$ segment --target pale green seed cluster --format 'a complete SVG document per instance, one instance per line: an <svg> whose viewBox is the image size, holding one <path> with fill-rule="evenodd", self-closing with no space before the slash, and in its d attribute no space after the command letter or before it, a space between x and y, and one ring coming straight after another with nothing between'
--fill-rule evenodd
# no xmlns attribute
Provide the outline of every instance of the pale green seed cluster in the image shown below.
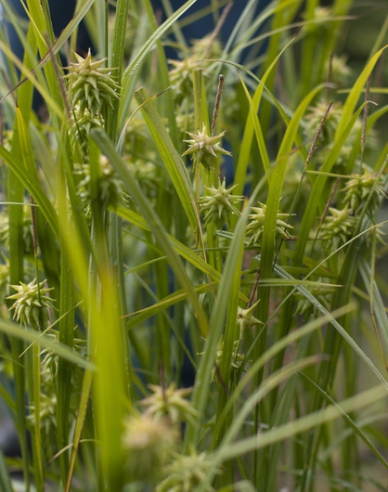
<svg viewBox="0 0 388 492"><path fill-rule="evenodd" d="M85 58L75 53L77 63L72 63L68 68L69 73L65 77L69 82L68 88L72 107L74 108L79 105L78 116L82 117L85 111L89 110L92 120L97 115L101 114L104 107L109 107L113 108L113 101L119 97L119 87L112 75L113 68L102 67L106 59L93 61L90 50Z"/></svg>
<svg viewBox="0 0 388 492"><path fill-rule="evenodd" d="M206 68L209 64L208 59L220 58L222 50L219 42L209 35L197 40L192 40L192 46L185 51L181 60L168 60L172 67L169 73L169 77L174 91L175 99L178 104L187 98L192 98L193 88L192 74L194 70L202 69L206 74Z"/></svg>
<svg viewBox="0 0 388 492"><path fill-rule="evenodd" d="M338 125L341 119L343 111L343 106L341 102L337 102L333 103L324 123L323 127L321 127L322 118L326 111L328 106L327 100L319 100L316 104L309 109L305 119L305 136L308 141L312 142L319 129L321 130L319 136L316 149L313 156L313 160L317 165L322 163L333 146ZM332 172L338 173L349 172L347 169L351 155L355 146L361 139L362 119L357 119L340 151L332 170ZM377 143L375 131L369 130L365 148L368 151L375 148Z"/></svg>
<svg viewBox="0 0 388 492"><path fill-rule="evenodd" d="M233 195L232 192L237 185L227 188L225 178L222 183L219 180L218 189L213 186L209 187L205 187L207 194L201 197L199 202L201 211L205 216L205 224L213 223L217 228L221 229L225 225L229 228L230 221L230 217L232 214L239 215L240 213L233 204L243 201L244 197Z"/></svg>
<svg viewBox="0 0 388 492"><path fill-rule="evenodd" d="M100 165L99 186L98 190L99 192L98 201L103 210L105 209L110 205L114 206L118 204L122 198L123 194L122 183L117 174L105 156L101 155L99 161ZM76 172L81 178L77 186L77 193L83 204L86 213L89 215L90 211L91 189L90 166L87 164L79 166L76 170Z"/></svg>
<svg viewBox="0 0 388 492"><path fill-rule="evenodd" d="M142 414L132 415L126 419L123 446L126 453L126 472L129 482L143 481L155 484L170 474L169 466L177 460L175 452L183 445L179 439L181 426L184 421L196 426L198 413L185 397L191 393L191 389L176 389L175 384L171 383L167 388L155 385L149 385L152 393L139 403L145 410Z"/></svg>
<svg viewBox="0 0 388 492"><path fill-rule="evenodd" d="M162 419L154 419L148 416L142 415L137 416L129 416L125 422L125 428L123 438L123 444L126 454L125 470L129 481L155 481L162 474L163 468L169 454L176 444L177 435L175 430L169 423Z"/></svg>
<svg viewBox="0 0 388 492"><path fill-rule="evenodd" d="M244 339L244 331L260 324L262 324L262 322L254 316L254 312L260 301L259 299L249 307L244 309L238 305L236 324L239 330L239 336L233 343L233 348L231 360L230 377L231 384L233 385L237 384L242 371L246 371L244 367L247 361L245 354L240 351L241 346ZM220 366L224 351L224 339L222 335L217 345L216 358L216 366ZM212 382L217 380L215 367L212 372ZM198 354L203 356L203 353Z"/></svg>
<svg viewBox="0 0 388 492"><path fill-rule="evenodd" d="M44 287L46 282L45 280L39 283L37 283L35 278L30 283L26 284L22 282L18 285L11 285L9 286L17 292L7 297L7 298L15 301L11 308L14 312L13 318L18 322L24 325L33 327L37 329L42 327L42 326L48 319L48 310L53 307L54 303L53 299L46 295L49 292L54 289Z"/></svg>
<svg viewBox="0 0 388 492"><path fill-rule="evenodd" d="M385 190L386 182L386 176L372 171L365 163L363 166L363 172L357 175L353 174L351 178L346 183L343 189L345 196L344 200L346 204L349 204L351 210L356 214L363 208L364 204L367 206L367 213L372 216L379 206L382 199L387 198L387 191Z"/></svg>
<svg viewBox="0 0 388 492"><path fill-rule="evenodd" d="M99 114L93 116L90 111L86 108L82 111L80 106L78 103L74 108L72 113L73 127L73 131L71 135L71 143L74 148L77 143L81 147L85 160L87 160L89 143L88 140L90 133L93 129L102 128L104 122L102 116Z"/></svg>
<svg viewBox="0 0 388 492"><path fill-rule="evenodd" d="M198 417L198 413L192 406L190 402L187 399L183 398L191 393L191 388L176 389L174 383L171 383L167 389L160 386L150 384L149 387L152 390L153 394L144 399L140 402L142 406L146 407L145 415L157 420L165 418L174 426L180 424L180 422L185 421L195 425Z"/></svg>
<svg viewBox="0 0 388 492"><path fill-rule="evenodd" d="M221 141L226 132L223 132L218 135L209 135L206 125L204 124L201 130L196 133L187 132L191 139L184 141L189 144L189 148L183 153L183 156L192 155L196 167L201 164L209 171L212 169L217 169L220 155L226 155L231 156L231 153L221 147Z"/></svg>
<svg viewBox="0 0 388 492"><path fill-rule="evenodd" d="M261 242L262 235L264 231L264 225L266 213L266 205L260 202L259 203L260 207L252 207L251 212L252 212L249 216L249 222L247 226L246 231L247 235L250 236L248 243L249 246L259 246ZM276 232L276 238L284 238L289 237L288 229L292 229L292 226L283 220L290 218L290 214L278 212L276 222L275 228Z"/></svg>
<svg viewBox="0 0 388 492"><path fill-rule="evenodd" d="M306 30L310 33L315 32L313 33L318 33L321 31L329 29L330 23L332 20L333 13L331 8L318 6L314 9L314 13L313 18L311 23L306 26ZM303 16L306 18L306 15Z"/></svg>
<svg viewBox="0 0 388 492"><path fill-rule="evenodd" d="M230 364L230 381L232 385L237 384L241 371L245 371L245 368L244 368L246 361L245 355L239 351L240 347L241 339L233 341L233 349ZM218 343L216 355L216 365L213 369L212 374L212 381L217 381L217 374L216 367L220 367L221 362L224 355L224 339L225 338L221 337Z"/></svg>
<svg viewBox="0 0 388 492"><path fill-rule="evenodd" d="M353 174L342 189L344 195L342 208L330 207L327 215L320 229L319 237L323 242L326 251L330 251L339 247L352 237L357 223L357 218L364 208L366 213L372 220L375 213L378 209L382 200L387 197L387 193L385 189L387 180L385 175L372 172L368 166L364 165L362 174ZM373 233L376 237L378 241L382 242L382 233L380 229L376 228ZM364 238L368 241L372 238L368 235Z"/></svg>
<svg viewBox="0 0 388 492"><path fill-rule="evenodd" d="M311 315L316 313L317 309L315 305L311 303L311 300L306 298L303 294L298 291L295 294L295 299L297 302L297 304L295 312L295 316L300 315L307 319ZM309 288L309 291L321 305L327 309L329 309L330 305L330 301L333 293L333 287L317 285Z"/></svg>
<svg viewBox="0 0 388 492"><path fill-rule="evenodd" d="M347 60L345 55L338 56L334 54L331 59L329 59L325 65L325 73L329 73L331 70L331 82L338 86L342 86L346 85L352 72L351 68L346 64Z"/></svg>
<svg viewBox="0 0 388 492"><path fill-rule="evenodd" d="M208 458L206 453L198 454L194 452L188 456L175 454L175 458L167 468L168 477L156 487L156 492L190 492L195 489L195 487L203 483L206 477L206 473L212 465L212 463ZM214 489L211 485L207 485L204 489L208 492L212 492Z"/></svg>
<svg viewBox="0 0 388 492"><path fill-rule="evenodd" d="M88 138L92 130L104 126L104 111L109 108L114 109L114 101L119 98L119 87L112 73L114 69L103 66L106 59L93 61L90 50L85 58L75 53L77 61L68 67L68 74L64 77L68 82L68 90L71 107L73 122L71 134L71 142L73 147L80 146L82 163L76 163L75 167L77 186L77 191L86 213L90 213L90 180L89 157L88 153L89 147ZM122 194L121 185L115 173L105 157L101 157L98 188L100 194L98 198L104 208L111 204L115 205L121 198Z"/></svg>
<svg viewBox="0 0 388 492"><path fill-rule="evenodd" d="M320 230L320 238L324 244L325 250L330 251L345 243L351 235L354 229L355 223L355 219L352 215L351 211L347 204L342 210L330 207L328 213Z"/></svg>
<svg viewBox="0 0 388 492"><path fill-rule="evenodd" d="M56 418L57 406L57 399L53 377L49 367L42 363L42 368L40 376L40 392L39 405L36 405L33 401L29 406L28 422L31 426L35 426L38 419L40 424L41 436L43 447L43 453L46 459L50 459L55 451L52 447L52 437L57 431L57 422Z"/></svg>
<svg viewBox="0 0 388 492"><path fill-rule="evenodd" d="M240 340L244 339L243 338L244 332L246 328L251 328L258 325L263 323L253 315L260 301L259 299L249 307L245 309L238 307L237 318L237 324L239 328L240 336Z"/></svg>
<svg viewBox="0 0 388 492"><path fill-rule="evenodd" d="M24 254L32 254L33 252L32 222L31 215L31 207L27 206L23 206L23 226L22 235L24 250ZM7 210L2 210L0 213L0 242L5 248L9 248L9 216Z"/></svg>

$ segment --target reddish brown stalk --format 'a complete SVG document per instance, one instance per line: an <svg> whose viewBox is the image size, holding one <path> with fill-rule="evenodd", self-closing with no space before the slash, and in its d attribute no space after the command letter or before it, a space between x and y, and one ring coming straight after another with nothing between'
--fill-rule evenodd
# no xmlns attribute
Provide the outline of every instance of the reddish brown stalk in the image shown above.
<svg viewBox="0 0 388 492"><path fill-rule="evenodd" d="M227 4L222 13L213 32L212 32L209 43L204 54L204 59L205 57L206 59L210 52L211 48L225 21L232 7L234 2L233 3L232 1Z"/></svg>
<svg viewBox="0 0 388 492"><path fill-rule="evenodd" d="M219 110L222 93L223 85L224 81L224 77L221 73L219 76L219 80L216 97L215 104L213 112L211 128L211 135L214 135L215 128Z"/></svg>
<svg viewBox="0 0 388 492"><path fill-rule="evenodd" d="M305 169L306 169L316 149L318 140L323 129L325 121L326 121L328 115L333 104L333 102L330 102L321 120L317 131L315 135L306 160L305 165Z"/></svg>

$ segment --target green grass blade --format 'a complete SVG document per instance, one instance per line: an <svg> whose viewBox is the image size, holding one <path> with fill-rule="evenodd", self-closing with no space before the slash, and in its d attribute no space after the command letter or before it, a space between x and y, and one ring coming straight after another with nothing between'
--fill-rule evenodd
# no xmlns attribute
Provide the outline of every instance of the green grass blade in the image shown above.
<svg viewBox="0 0 388 492"><path fill-rule="evenodd" d="M169 261L170 265L183 289L187 292L189 298L197 317L200 330L202 334L207 334L208 330L208 324L206 316L200 304L182 263L176 254L172 245L168 238L164 227L159 218L146 199L135 180L128 171L125 164L118 154L113 145L102 131L96 131L91 134L101 150L109 159L123 181L128 191L142 213Z"/></svg>
<svg viewBox="0 0 388 492"><path fill-rule="evenodd" d="M274 251L276 222L285 175L288 158L292 150L292 147L296 138L300 121L312 99L323 89L322 85L316 88L307 95L300 104L294 114L289 124L279 149L275 164L268 175L269 189L267 201L267 205L262 242L262 266L261 270L262 278L268 277L272 269L273 255Z"/></svg>
<svg viewBox="0 0 388 492"><path fill-rule="evenodd" d="M123 67L123 63L126 31L128 20L129 0L118 0L116 4L115 21L112 47L109 59L109 65L114 71L115 79L120 86L121 82ZM105 127L108 134L114 141L116 137L117 123L119 108L119 98L113 101L113 110L110 109L107 115L107 119Z"/></svg>
<svg viewBox="0 0 388 492"><path fill-rule="evenodd" d="M124 454L122 438L125 415L129 405L127 394L127 386L124 356L125 341L122 333L118 299L114 279L110 267L102 257L97 259L97 268L99 280L90 298L90 329L91 345L96 352L93 354L97 369L93 379L93 402L96 415L97 435L101 442L101 448L100 462L106 483L108 492L114 492L121 489L123 482L123 476Z"/></svg>
<svg viewBox="0 0 388 492"><path fill-rule="evenodd" d="M94 368L93 364L77 353L65 345L53 340L52 338L41 334L35 330L19 326L18 324L0 319L0 332L7 334L8 336L15 337L26 342L35 344L36 342L43 348L45 348L51 351L55 354L74 364L78 365L85 368L92 369ZM20 356L19 352L18 356Z"/></svg>
<svg viewBox="0 0 388 492"><path fill-rule="evenodd" d="M220 279L221 275L218 271L205 261L195 252L171 235L167 234L168 239L178 254L190 263L197 269L208 275L211 279L216 280ZM146 231L151 231L151 226L146 222L142 216L131 210L125 208L121 206L117 206L113 210L124 219L136 226Z"/></svg>
<svg viewBox="0 0 388 492"><path fill-rule="evenodd" d="M260 121L257 114L258 107L257 100L255 105L242 78L239 74L241 84L243 88L249 104L250 110L250 120L253 125L254 131L265 173L270 172L270 161L263 133L262 132ZM252 134L252 130L248 125L249 122L247 121L237 170L235 182L237 183L244 182L248 160L250 152L246 152L252 147L247 141L248 140L252 141L252 137L248 138ZM255 94L256 95L259 89L263 89L260 83ZM243 161L242 155L245 157ZM242 177L239 179L239 174ZM238 194L238 189L235 193Z"/></svg>
<svg viewBox="0 0 388 492"><path fill-rule="evenodd" d="M345 340L365 364L368 365L379 381L388 388L388 383L385 377L376 366L373 362L351 336L338 321L334 319L330 313L325 308L305 287L299 285L294 287L319 310L323 315L327 315L330 319L330 323L344 340ZM278 266L275 266L276 273L284 278L292 278L285 270ZM340 293L345 289L340 289Z"/></svg>
<svg viewBox="0 0 388 492"><path fill-rule="evenodd" d="M155 143L162 158L163 162L181 202L193 231L196 231L199 220L194 196L189 179L187 171L181 158L174 146L172 141L152 101L147 102L148 98L144 90L140 89L135 94L137 102L141 105L141 110L149 128Z"/></svg>
<svg viewBox="0 0 388 492"><path fill-rule="evenodd" d="M305 97L296 110L287 128L279 149L274 166L272 167L268 176L269 187L262 239L261 248L262 248L260 265L261 273L261 278L266 279L272 275L273 264L275 256L277 214L280 208L280 200L287 167L287 162L297 135L300 121L312 99L323 89L322 85L316 88ZM259 287L258 291L258 295L261 301L258 307L258 317L261 321L266 322L268 318L270 299L270 289L266 287ZM265 351L267 334L265 330L256 346L254 354L256 359ZM263 374L261 371L257 376L257 384L259 384Z"/></svg>
<svg viewBox="0 0 388 492"><path fill-rule="evenodd" d="M3 492L14 492L14 490L12 486L10 477L4 455L1 449L0 450L0 490Z"/></svg>
<svg viewBox="0 0 388 492"><path fill-rule="evenodd" d="M258 371L280 352L281 352L288 346L290 346L302 338L306 337L323 326L327 323L345 314L354 310L354 305L350 304L330 313L328 313L314 319L302 327L288 334L284 337L278 340L270 347L266 351L258 360L254 361L250 371L245 374L236 387L227 405L230 406L234 404L242 393L245 387L249 385Z"/></svg>
<svg viewBox="0 0 388 492"><path fill-rule="evenodd" d="M71 270L70 259L64 246L61 251L60 292L59 313L60 317L59 324L59 342L67 346L72 349L73 345L75 321L74 318L74 300L75 296L74 287L74 276ZM67 446L68 442L70 419L70 404L72 389L72 378L73 368L71 364L62 358L58 360L57 377L57 417L58 439L59 449L63 449ZM63 484L66 484L66 479L68 467L68 453L66 452L61 454L60 459L62 479Z"/></svg>
<svg viewBox="0 0 388 492"><path fill-rule="evenodd" d="M356 421L354 421L350 415L342 410L341 405L335 402L333 398L327 393L322 391L320 387L313 381L309 377L308 380L317 390L322 392L322 396L329 402L334 406L338 408L339 412L341 413L344 418L346 422L356 435L362 439L367 446L377 458L384 466L386 468L388 468L388 462L371 441L365 433L361 428ZM302 375L305 377L307 375Z"/></svg>
<svg viewBox="0 0 388 492"><path fill-rule="evenodd" d="M325 174L321 174L315 181L302 219L293 257L293 263L298 266L302 260L311 229L316 219L317 212L321 199L324 188L328 178ZM366 104L365 102L356 112L352 117L341 135L339 135L332 148L325 160L320 170L325 173L329 172L334 164L350 132Z"/></svg>
<svg viewBox="0 0 388 492"><path fill-rule="evenodd" d="M345 413L354 412L366 406L370 406L387 397L386 388L380 385L347 399L336 405L331 405L324 409L291 422L265 433L261 435L259 440L256 436L235 442L230 446L220 449L217 461L222 461L233 458L264 447L277 442L282 441L309 430L340 417ZM341 411L337 409L339 404Z"/></svg>
<svg viewBox="0 0 388 492"><path fill-rule="evenodd" d="M192 405L199 411L202 421L207 400L211 377L216 355L217 346L222 333L230 299L235 272L240 270L244 249L245 228L248 218L251 203L255 200L258 188L258 186L253 194L249 204L239 219L236 226L234 236L230 245L225 263L221 280L218 290L215 304L213 308L209 324L211 329L205 342L204 352L201 358L194 387L192 399ZM196 426L188 425L185 436L185 446L187 451L191 444L197 444L201 427L201 420Z"/></svg>
<svg viewBox="0 0 388 492"><path fill-rule="evenodd" d="M179 141L180 137L180 134L177 128L175 115L174 96L172 91L167 91L164 95L164 101L165 113L167 113L169 132L171 138L176 148L179 149L182 142ZM168 64L166 58L166 54L161 39L158 39L156 43L158 63L158 67L157 72L158 76L157 85L160 91L165 90L165 88L170 86L170 81L169 77ZM153 6L150 0L145 0L144 4L151 27L155 32L158 27ZM178 23L173 23L174 28Z"/></svg>
<svg viewBox="0 0 388 492"><path fill-rule="evenodd" d="M251 150L254 132L255 133L264 169L268 173L270 166L268 153L264 139L263 133L259 119L257 115L264 89L268 90L265 86L267 80L285 50L290 46L291 42L282 49L269 66L260 80L253 97L251 98L241 77L240 78L250 106L250 112L245 125L244 133L239 157L236 170L235 183L237 185L234 192L237 196L242 194Z"/></svg>
<svg viewBox="0 0 388 492"><path fill-rule="evenodd" d="M374 279L370 280L372 273L369 266L366 261L365 257L360 256L358 267L366 289L367 293L370 298L370 303L372 311L371 314L375 327L376 333L384 360L386 369L388 369L388 318L382 297Z"/></svg>
<svg viewBox="0 0 388 492"><path fill-rule="evenodd" d="M42 40L41 36L36 36L41 40L43 52L42 56L37 68L42 68L50 61L53 54L57 54L72 34L88 11L93 4L95 0L85 0L79 7L79 8L70 22L63 30L57 39L52 45L50 50L48 50L45 44L45 40ZM39 5L36 9L37 4L35 0L34 7L34 13L36 10L39 22L45 24L44 16L41 15ZM21 80L18 86L26 82L28 78L33 77L33 71L31 71L28 76ZM52 95L44 98L46 102L52 98ZM49 31L45 28L41 33ZM35 27L37 31L37 26L35 23ZM8 53L12 53L10 49ZM5 97L6 97L10 94L8 93Z"/></svg>
<svg viewBox="0 0 388 492"><path fill-rule="evenodd" d="M23 186L27 189L36 202L56 237L58 237L58 222L57 215L52 205L43 191L40 185L30 173L20 165L17 159L8 151L2 146L0 146L0 156L15 175ZM19 201L13 198L12 197L9 201Z"/></svg>
<svg viewBox="0 0 388 492"><path fill-rule="evenodd" d="M234 418L225 436L223 442L220 444L218 452L214 452L215 460L212 464L220 464L218 457L223 455L229 451L231 447L233 450L236 443L231 444L246 421L247 417L252 413L260 401L272 390L289 379L297 373L305 368L318 362L320 356L314 355L291 363L282 367L281 369L267 378L258 389L252 392L241 410ZM207 479L203 481L195 490L197 492L204 492L209 483L213 478L214 470L213 466L208 473ZM255 435L256 441L261 441ZM266 435L272 431L269 431L263 434ZM246 441L253 438L247 438ZM233 455L234 458L239 455ZM224 458L222 461L226 461Z"/></svg>
<svg viewBox="0 0 388 492"><path fill-rule="evenodd" d="M362 94L363 90L368 78L380 57L385 50L388 46L388 45L379 50L368 62L360 75L357 80L354 84L347 98L343 108L341 119L336 129L335 140L338 140L350 121L354 110L361 94Z"/></svg>
<svg viewBox="0 0 388 492"><path fill-rule="evenodd" d="M119 133L124 126L124 121L127 116L137 73L142 63L147 55L154 47L156 43L169 29L179 18L182 15L198 0L189 0L184 4L157 29L150 37L140 51L133 59L125 71L123 76L122 89L121 93L122 95L119 113Z"/></svg>
<svg viewBox="0 0 388 492"><path fill-rule="evenodd" d="M71 488L72 479L76 463L83 428L85 421L90 395L92 380L92 371L86 369L84 376L81 392L81 396L79 405L79 409L74 430L73 443L65 488L65 492L70 492Z"/></svg>
<svg viewBox="0 0 388 492"><path fill-rule="evenodd" d="M19 359L20 354L24 351L24 344L22 339L11 339L11 351L12 355L15 386L15 394L18 435L22 453L24 477L27 492L30 486L28 446L26 436L26 414L25 410L26 388L26 374L25 370L26 358ZM16 205L9 205L8 210L9 234L9 282L12 284L17 284L24 279L24 242L22 237L23 223L23 207ZM7 200L12 203L23 203L24 199L24 188L17 175L11 170L8 175L8 179ZM23 158L20 143L17 121L16 122L12 142L12 149L15 153L19 168L23 168L22 161ZM7 306L10 307L10 301Z"/></svg>

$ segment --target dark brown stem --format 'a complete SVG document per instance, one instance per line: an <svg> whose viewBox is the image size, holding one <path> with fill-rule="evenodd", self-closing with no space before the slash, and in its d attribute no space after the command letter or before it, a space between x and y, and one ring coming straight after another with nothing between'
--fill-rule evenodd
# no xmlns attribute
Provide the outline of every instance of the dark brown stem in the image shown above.
<svg viewBox="0 0 388 492"><path fill-rule="evenodd" d="M306 169L316 149L318 140L323 129L325 121L326 121L328 115L333 104L333 102L330 102L321 120L317 131L315 135L306 160L305 165L305 169Z"/></svg>
<svg viewBox="0 0 388 492"><path fill-rule="evenodd" d="M214 135L215 128L219 110L222 93L223 85L224 81L224 77L221 73L219 76L219 80L216 97L215 104L213 112L211 128L211 135Z"/></svg>
<svg viewBox="0 0 388 492"><path fill-rule="evenodd" d="M212 46L226 19L233 5L232 1L227 4L220 17L215 28L210 37L210 40L206 50L204 54L204 58L207 58L210 52Z"/></svg>

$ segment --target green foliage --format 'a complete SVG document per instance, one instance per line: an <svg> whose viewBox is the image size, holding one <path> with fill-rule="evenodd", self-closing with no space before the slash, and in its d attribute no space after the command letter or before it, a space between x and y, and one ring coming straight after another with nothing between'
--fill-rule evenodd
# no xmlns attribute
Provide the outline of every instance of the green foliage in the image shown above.
<svg viewBox="0 0 388 492"><path fill-rule="evenodd" d="M11 466L22 472L25 491L57 491L138 492L148 490L182 492L296 490L300 492L334 490L373 490L384 486L387 444L382 423L387 405L388 318L384 304L388 286L381 272L386 258L383 215L387 189L388 147L381 137L386 106L380 66L386 27L385 23L364 66L349 66L343 47L354 9L366 15L369 9L350 0L335 0L330 8L315 0L275 0L258 16L251 15L258 1L249 0L226 45L222 46L216 32L187 45L180 30L181 17L196 1L190 0L158 27L149 1L118 0L113 13L103 0L85 0L59 38L55 41L46 2L27 1L30 20L27 32L4 1L4 8L26 49L24 61L16 61L7 45L6 31L1 33L2 65L0 84L2 103L0 190L4 200L0 216L0 312L1 396L14 414L22 455L21 461L11 461L0 453L0 489L12 492ZM74 43L78 24L84 16L99 53L82 55L61 48ZM170 29L175 31L178 60L167 62L162 44L171 44ZM38 118L32 107L33 87L43 95L45 111ZM66 68L61 65L58 50L71 54ZM372 475L364 458L366 453L375 470ZM19 84L13 63L22 70ZM181 387L188 378L193 388ZM237 63L246 52L245 65Z"/></svg>

